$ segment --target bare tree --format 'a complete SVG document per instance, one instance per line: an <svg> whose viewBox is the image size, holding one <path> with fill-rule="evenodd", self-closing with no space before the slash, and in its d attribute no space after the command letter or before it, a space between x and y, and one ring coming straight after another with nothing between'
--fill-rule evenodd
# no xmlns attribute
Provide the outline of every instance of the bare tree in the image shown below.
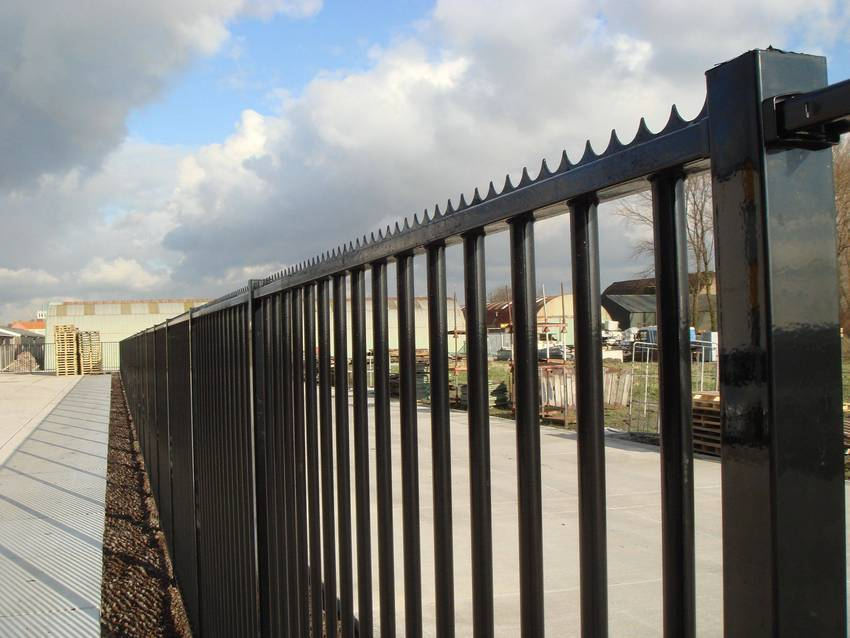
<svg viewBox="0 0 850 638"><path fill-rule="evenodd" d="M840 322L846 333L850 331L850 139L846 138L833 150L836 215L836 234L840 292Z"/></svg>
<svg viewBox="0 0 850 638"><path fill-rule="evenodd" d="M711 330L716 330L717 323L713 284L714 278L712 269L714 250L713 217L711 194L711 182L709 173L699 173L688 177L685 183L685 197L687 212L687 237L690 273L689 284L691 321L695 325L700 296L704 295ZM632 246L634 258L642 260L648 258L653 265L654 244L650 234L653 226L651 193L645 192L621 202L616 212L630 223L647 231L647 237L635 240ZM643 276L650 277L654 275L654 266L650 265L639 274Z"/></svg>
<svg viewBox="0 0 850 638"><path fill-rule="evenodd" d="M494 288L490 291L487 298L489 303L504 302L509 302L512 298L511 289L509 285L502 285Z"/></svg>

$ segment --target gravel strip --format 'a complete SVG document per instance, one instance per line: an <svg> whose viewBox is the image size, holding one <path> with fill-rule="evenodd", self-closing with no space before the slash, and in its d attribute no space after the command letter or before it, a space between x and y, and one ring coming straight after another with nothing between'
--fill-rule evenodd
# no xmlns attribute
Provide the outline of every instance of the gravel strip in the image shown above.
<svg viewBox="0 0 850 638"><path fill-rule="evenodd" d="M174 575L149 482L140 454L135 430L129 417L120 377L115 373L112 380L107 476L101 607L101 632L103 636L191 636L190 626Z"/></svg>

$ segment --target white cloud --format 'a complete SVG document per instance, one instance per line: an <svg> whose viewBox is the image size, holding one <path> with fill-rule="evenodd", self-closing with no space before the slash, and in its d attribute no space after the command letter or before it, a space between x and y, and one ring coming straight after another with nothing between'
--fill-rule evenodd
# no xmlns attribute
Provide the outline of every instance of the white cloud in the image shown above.
<svg viewBox="0 0 850 638"><path fill-rule="evenodd" d="M125 121L130 111L156 99L175 75L186 68L195 57L216 52L229 38L228 22L245 13L269 16L281 12L295 18L310 17L321 9L320 0L180 0L148 0L130 3L101 0L80 5L62 0L44 3L25 0L6 0L0 4L0 138L0 189L32 188L43 175L64 172L75 167L96 170L104 157L119 145L126 134Z"/></svg>
<svg viewBox="0 0 850 638"><path fill-rule="evenodd" d="M721 0L706 6L657 0L631 5L611 1L549 0L532 5L504 2L440 1L412 35L372 51L369 69L322 72L296 96L281 88L279 109L268 114L246 108L231 137L195 151L121 140L128 107L154 98L168 77L192 57L224 46L228 21L241 12L266 17L277 11L295 17L314 16L321 3L268 0L196 0L176 4L158 0L118 18L115 34L106 37L115 59L103 60L103 45L71 57L62 49L80 40L95 41L116 10L106 8L98 19L71 21L66 34L59 18L33 17L16 3L19 33L31 32L34 44L56 35L26 68L15 70L20 105L0 110L0 132L10 130L17 118L25 122L12 140L15 147L40 150L5 174L19 184L30 178L30 186L0 195L0 205L20 236L29 237L0 256L0 265L8 269L39 268L75 294L93 294L114 285L118 291L140 285L152 294L215 295L287 264L298 262L428 206L495 181L499 188L506 171L516 180L525 164L533 176L543 157L556 164L563 148L574 158L580 156L587 136L598 150L605 147L612 127L628 142L643 115L656 130L665 124L672 102L687 116L697 115L704 100L704 70L751 47L787 46L789 35L827 44L846 36L849 16L842 2L823 0L805 6L785 0ZM623 275L632 265L620 221L606 214L599 219L604 243L603 278ZM539 238L539 262L566 263L563 222ZM21 34L11 45L0 37L0 60L16 60L3 52L27 50ZM80 78L75 88L62 79L49 91L38 78ZM56 162L43 160L45 148L56 149ZM59 166L80 165L99 168L60 170ZM28 294L50 294L47 285ZM91 139L107 141L89 149ZM736 13L734 29L726 16ZM105 86L90 86L100 76Z"/></svg>
<svg viewBox="0 0 850 638"><path fill-rule="evenodd" d="M0 267L0 285L4 286L26 286L52 284L59 282L58 278L43 270L39 269L23 268L14 270Z"/></svg>
<svg viewBox="0 0 850 638"><path fill-rule="evenodd" d="M135 259L118 258L108 261L100 257L95 257L79 272L77 278L82 284L97 288L108 289L120 288L132 290L150 290L163 282L166 277L162 274L152 273L146 269Z"/></svg>

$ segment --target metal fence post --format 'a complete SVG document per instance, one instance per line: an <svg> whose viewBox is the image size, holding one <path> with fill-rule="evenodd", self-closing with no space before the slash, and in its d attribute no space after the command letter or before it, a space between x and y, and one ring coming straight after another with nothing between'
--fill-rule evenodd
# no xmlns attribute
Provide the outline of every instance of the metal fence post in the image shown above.
<svg viewBox="0 0 850 638"><path fill-rule="evenodd" d="M250 420L253 444L251 448L254 483L254 499L256 511L255 522L255 558L257 566L259 627L263 636L271 636L271 612L269 607L268 594L270 590L267 557L267 522L265 476L266 440L265 363L265 324L263 316L264 308L262 303L258 303L254 296L255 280L249 280L248 317L248 327L247 331L249 370L248 382L251 401Z"/></svg>
<svg viewBox="0 0 850 638"><path fill-rule="evenodd" d="M726 636L846 636L845 526L842 434L841 344L839 339L834 197L831 151L764 145L762 102L775 96L814 90L827 84L824 58L768 50L749 52L707 72L721 344L720 359L723 477L724 622Z"/></svg>

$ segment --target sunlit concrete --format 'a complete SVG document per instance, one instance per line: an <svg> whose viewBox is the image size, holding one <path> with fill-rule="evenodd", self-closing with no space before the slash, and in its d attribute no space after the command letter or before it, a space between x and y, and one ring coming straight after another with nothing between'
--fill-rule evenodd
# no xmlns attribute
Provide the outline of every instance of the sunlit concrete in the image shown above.
<svg viewBox="0 0 850 638"><path fill-rule="evenodd" d="M11 405L11 412L0 412L0 431L5 459L0 466L0 636L95 636L100 634L99 619L110 386L110 376L77 377L21 376L0 376L0 408Z"/></svg>
<svg viewBox="0 0 850 638"><path fill-rule="evenodd" d="M609 607L611 636L637 637L661 635L662 607L660 463L659 448L635 443L610 432L606 439ZM545 608L544 612L547 636L580 636L579 552L576 435L562 428L543 426L541 432ZM494 591L496 636L519 636L519 565L515 428L513 420L491 418L491 461L494 561ZM695 460L697 611L698 636L722 636L722 568L720 463L715 459L700 457ZM469 456L467 417L466 412L451 412L455 611L457 636L472 636L471 545L468 460ZM445 567L434 565L430 416L426 405L418 410L418 427L424 636L435 636L434 572ZM404 597L399 405L392 403L395 596L398 635L404 634ZM370 456L374 616L376 628L379 620L377 519L375 481L374 424L370 421ZM370 398L370 420L374 417Z"/></svg>

